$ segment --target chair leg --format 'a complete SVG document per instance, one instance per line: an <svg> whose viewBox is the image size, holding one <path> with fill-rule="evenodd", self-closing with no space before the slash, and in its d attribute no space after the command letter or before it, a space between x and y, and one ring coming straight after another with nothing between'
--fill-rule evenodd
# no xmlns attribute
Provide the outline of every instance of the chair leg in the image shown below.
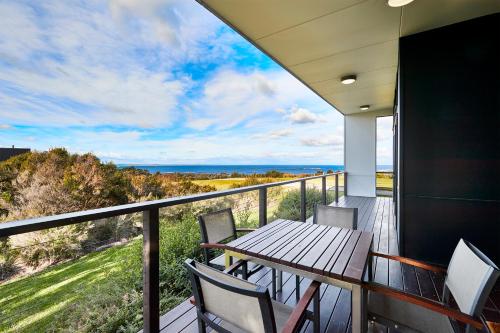
<svg viewBox="0 0 500 333"><path fill-rule="evenodd" d="M248 278L248 263L246 262L245 261L242 265L242 276L243 280L247 280Z"/></svg>
<svg viewBox="0 0 500 333"><path fill-rule="evenodd" d="M277 273L277 291L282 291L283 283L283 272L282 270L278 270Z"/></svg>
<svg viewBox="0 0 500 333"><path fill-rule="evenodd" d="M300 298L300 276L296 275L296 300L298 301Z"/></svg>
<svg viewBox="0 0 500 333"><path fill-rule="evenodd" d="M276 300L276 271L273 267L272 272L272 299L275 300Z"/></svg>
<svg viewBox="0 0 500 333"><path fill-rule="evenodd" d="M318 290L315 295L314 297L313 310L314 319L313 326L313 332L320 332L320 291Z"/></svg>

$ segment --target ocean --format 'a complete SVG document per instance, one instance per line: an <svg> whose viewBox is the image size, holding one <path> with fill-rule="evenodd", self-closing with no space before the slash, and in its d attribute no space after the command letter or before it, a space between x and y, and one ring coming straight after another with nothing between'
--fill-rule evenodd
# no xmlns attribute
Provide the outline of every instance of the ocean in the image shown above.
<svg viewBox="0 0 500 333"><path fill-rule="evenodd" d="M219 174L223 173L230 174L234 172L247 175L254 174L262 174L274 170L291 174L314 174L319 171L326 172L329 170L336 171L343 171L345 166L339 165L135 165L119 164L118 167L122 168L129 167L133 167L146 170L152 173L172 173ZM376 167L378 171L383 171L392 170L392 165L380 165Z"/></svg>

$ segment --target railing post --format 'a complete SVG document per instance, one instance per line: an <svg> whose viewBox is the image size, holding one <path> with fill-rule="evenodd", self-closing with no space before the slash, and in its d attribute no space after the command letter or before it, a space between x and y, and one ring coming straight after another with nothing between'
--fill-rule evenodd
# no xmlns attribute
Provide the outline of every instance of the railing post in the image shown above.
<svg viewBox="0 0 500 333"><path fill-rule="evenodd" d="M339 197L339 175L337 172L335 175L335 202L338 203Z"/></svg>
<svg viewBox="0 0 500 333"><path fill-rule="evenodd" d="M347 190L347 186L348 182L347 183L348 177L348 173L346 172L344 172L344 196L348 197L347 196L348 194Z"/></svg>
<svg viewBox="0 0 500 333"><path fill-rule="evenodd" d="M322 177L322 204L325 205L327 204L327 196L326 175Z"/></svg>
<svg viewBox="0 0 500 333"><path fill-rule="evenodd" d="M300 207L301 221L305 222L306 220L306 216L307 212L306 211L306 182L305 180L301 180L300 183Z"/></svg>
<svg viewBox="0 0 500 333"><path fill-rule="evenodd" d="M259 226L261 227L267 224L267 188L265 187L259 189Z"/></svg>
<svg viewBox="0 0 500 333"><path fill-rule="evenodd" d="M143 316L144 322L143 333L159 333L160 309L159 266L159 208L152 208L143 212Z"/></svg>

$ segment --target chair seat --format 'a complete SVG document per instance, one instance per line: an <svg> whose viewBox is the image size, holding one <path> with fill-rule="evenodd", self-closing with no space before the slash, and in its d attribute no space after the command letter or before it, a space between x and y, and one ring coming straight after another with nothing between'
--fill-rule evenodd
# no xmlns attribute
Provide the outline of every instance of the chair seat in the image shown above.
<svg viewBox="0 0 500 333"><path fill-rule="evenodd" d="M225 265L225 254L223 254L210 260L210 264L211 266L215 266L218 268L224 269Z"/></svg>
<svg viewBox="0 0 500 333"><path fill-rule="evenodd" d="M383 319L401 326L411 328L418 332L429 333L455 333L453 327L448 317L439 313L430 310L423 307L406 302L375 292L369 292L368 299L368 308L369 318L377 321L383 323Z"/></svg>
<svg viewBox="0 0 500 333"><path fill-rule="evenodd" d="M272 301L273 310L276 322L277 330L279 332L281 332L290 316L293 311L293 308L285 304L274 301ZM219 325L233 333L250 333L250 332L240 328L228 322L223 321Z"/></svg>
<svg viewBox="0 0 500 333"><path fill-rule="evenodd" d="M225 268L225 254L223 254L210 260L210 265L221 270L224 270ZM258 268L259 268L260 265L254 263L249 261L247 264L248 266L248 271L250 272Z"/></svg>

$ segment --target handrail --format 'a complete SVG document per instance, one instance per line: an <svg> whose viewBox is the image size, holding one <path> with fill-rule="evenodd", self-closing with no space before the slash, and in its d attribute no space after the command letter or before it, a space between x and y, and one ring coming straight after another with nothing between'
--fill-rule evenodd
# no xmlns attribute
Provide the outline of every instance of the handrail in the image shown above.
<svg viewBox="0 0 500 333"><path fill-rule="evenodd" d="M238 188L156 200L133 203L103 208L68 213L50 216L0 223L0 237L6 237L24 233L48 229L122 215L143 212L143 313L144 323L143 332L159 332L160 316L159 250L159 208L168 207L253 191L259 191L259 226L267 225L267 189L273 187L296 183L300 183L300 196L301 220L306 221L306 181L322 178L322 203L327 204L326 187L326 177L335 176L335 201L338 202L338 191L339 175L344 173L344 193L347 189L347 172L337 172L335 173L325 174L271 183L255 185Z"/></svg>
<svg viewBox="0 0 500 333"><path fill-rule="evenodd" d="M225 190L216 191L184 196L126 204L96 209L67 213L49 216L0 223L0 237L12 236L18 234L47 229L85 222L99 219L140 212L152 209L157 209L206 200L226 196L279 186L315 179L328 177L347 173L344 172L333 173L294 179L285 181L255 185Z"/></svg>

